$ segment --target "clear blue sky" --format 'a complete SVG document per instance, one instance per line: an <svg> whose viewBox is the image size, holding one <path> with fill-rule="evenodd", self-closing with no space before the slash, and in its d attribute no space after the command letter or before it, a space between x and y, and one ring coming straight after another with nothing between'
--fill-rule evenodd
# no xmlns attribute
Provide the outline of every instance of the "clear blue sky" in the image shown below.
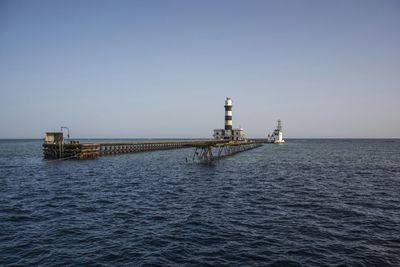
<svg viewBox="0 0 400 267"><path fill-rule="evenodd" d="M130 1L10 1L0 0L0 138L41 138L45 131L58 130L61 125L69 126L74 137L211 137L212 129L223 127L225 96L233 97L233 127L243 126L249 137L261 137L272 131L278 118L282 119L286 137L400 137L400 1L339 0L335 1Z"/></svg>

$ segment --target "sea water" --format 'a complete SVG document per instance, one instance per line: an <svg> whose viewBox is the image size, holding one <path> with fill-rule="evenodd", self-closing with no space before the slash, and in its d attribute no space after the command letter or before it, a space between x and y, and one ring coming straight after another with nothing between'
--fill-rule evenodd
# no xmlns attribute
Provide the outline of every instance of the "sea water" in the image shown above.
<svg viewBox="0 0 400 267"><path fill-rule="evenodd" d="M41 140L0 140L0 265L43 266L303 266L400 266L400 140L289 140L283 145L270 144L225 158L209 166L191 162L194 149L168 150L102 157L92 160L47 161L42 159Z"/></svg>

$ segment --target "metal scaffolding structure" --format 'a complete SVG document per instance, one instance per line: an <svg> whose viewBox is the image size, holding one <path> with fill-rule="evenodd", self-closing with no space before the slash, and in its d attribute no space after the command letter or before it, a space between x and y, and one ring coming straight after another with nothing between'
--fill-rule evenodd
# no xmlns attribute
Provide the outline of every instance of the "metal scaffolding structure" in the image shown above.
<svg viewBox="0 0 400 267"><path fill-rule="evenodd" d="M201 145L195 146L195 151L192 158L193 162L197 162L205 164L211 164L216 161L227 156L233 155L241 152L256 148L262 145L262 142L252 141L235 141L233 142L229 142L217 144Z"/></svg>

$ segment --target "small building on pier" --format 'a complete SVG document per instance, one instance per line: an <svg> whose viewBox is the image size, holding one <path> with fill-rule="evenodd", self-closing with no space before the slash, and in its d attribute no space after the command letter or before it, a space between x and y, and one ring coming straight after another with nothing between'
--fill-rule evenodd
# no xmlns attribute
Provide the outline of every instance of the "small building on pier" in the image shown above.
<svg viewBox="0 0 400 267"><path fill-rule="evenodd" d="M245 140L245 138L244 129L240 128L238 129L227 130L221 129L214 129L214 133L213 135L214 139L218 140L222 140L226 139L231 140Z"/></svg>
<svg viewBox="0 0 400 267"><path fill-rule="evenodd" d="M44 143L47 144L63 144L64 142L63 132L47 132L45 135L44 139Z"/></svg>

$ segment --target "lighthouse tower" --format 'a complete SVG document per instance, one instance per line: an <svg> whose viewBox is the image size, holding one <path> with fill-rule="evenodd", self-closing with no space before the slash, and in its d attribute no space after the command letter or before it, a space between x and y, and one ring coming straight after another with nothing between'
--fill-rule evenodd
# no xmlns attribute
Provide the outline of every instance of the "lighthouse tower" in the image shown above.
<svg viewBox="0 0 400 267"><path fill-rule="evenodd" d="M283 135L281 121L279 118L278 123L278 124L272 135L268 135L268 142L272 143L281 144L286 142L283 139Z"/></svg>
<svg viewBox="0 0 400 267"><path fill-rule="evenodd" d="M230 139L232 130L232 99L228 97L227 97L225 101L225 106L224 104L225 110L225 139Z"/></svg>
<svg viewBox="0 0 400 267"><path fill-rule="evenodd" d="M276 141L278 143L284 143L282 130L281 120L280 119L278 120L277 131L278 135L276 136L278 137Z"/></svg>
<svg viewBox="0 0 400 267"><path fill-rule="evenodd" d="M233 129L232 116L232 107L233 107L231 98L227 97L225 101L225 106L224 104L225 112L225 124L224 129L214 129L214 132L213 137L218 140L223 140L221 139L230 140L245 140L245 136L244 131L242 128L238 129Z"/></svg>
<svg viewBox="0 0 400 267"><path fill-rule="evenodd" d="M232 130L232 102L231 98L227 97L225 101L225 130Z"/></svg>

